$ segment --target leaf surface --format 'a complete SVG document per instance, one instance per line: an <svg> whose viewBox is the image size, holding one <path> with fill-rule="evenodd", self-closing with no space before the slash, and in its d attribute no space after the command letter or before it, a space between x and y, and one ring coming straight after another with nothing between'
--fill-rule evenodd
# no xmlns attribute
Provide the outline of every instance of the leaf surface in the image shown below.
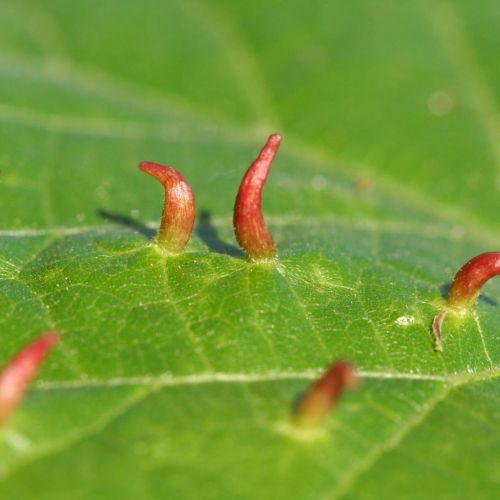
<svg viewBox="0 0 500 500"><path fill-rule="evenodd" d="M5 0L0 6L0 298L1 358L3 362L41 331L57 329L64 335L26 399L3 431L0 447L0 497L25 499L226 498L493 498L498 485L498 384L500 313L500 279L487 282L474 314L444 321L444 354L435 354L428 331L454 273L472 255L499 248L500 131L497 52L500 11L494 1L473 6L466 2L309 2L287 1L121 1ZM231 212L239 181L269 132L283 132L284 141L264 191L265 215L280 251L277 266L251 265L243 257L232 235ZM173 165L189 180L197 199L198 223L185 255L166 258L150 243L161 212L162 188L135 168L142 159ZM343 358L354 362L361 373L361 388L347 393L324 427L311 435L300 434L289 424L293 403L333 360Z"/></svg>

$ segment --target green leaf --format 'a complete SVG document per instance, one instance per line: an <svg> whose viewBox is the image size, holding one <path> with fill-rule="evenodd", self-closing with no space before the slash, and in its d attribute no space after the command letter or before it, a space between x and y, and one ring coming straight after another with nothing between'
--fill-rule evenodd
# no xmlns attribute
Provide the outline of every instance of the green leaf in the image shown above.
<svg viewBox="0 0 500 500"><path fill-rule="evenodd" d="M448 282L470 256L500 247L500 128L499 11L497 2L314 2L114 0L4 0L0 5L0 297L1 363L44 330L59 329L63 336L26 398L3 430L0 446L0 497L29 499L226 498L495 498L498 482L500 279L488 282L474 312L461 319L448 316L443 328L444 353L434 353L429 330ZM264 192L265 215L280 251L277 266L250 265L237 248L231 228L232 207L241 176L271 131L283 132L284 140ZM165 258L150 242L161 213L162 188L136 169L141 160L156 161L180 169L197 197L198 225L185 255ZM333 360L344 358L356 363L362 380L358 390L348 392L323 427L303 436L289 423L293 403Z"/></svg>

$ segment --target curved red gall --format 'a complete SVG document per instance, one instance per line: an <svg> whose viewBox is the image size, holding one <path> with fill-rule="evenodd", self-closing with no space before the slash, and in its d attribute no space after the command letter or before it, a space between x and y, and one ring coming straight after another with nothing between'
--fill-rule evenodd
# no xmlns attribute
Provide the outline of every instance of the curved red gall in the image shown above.
<svg viewBox="0 0 500 500"><path fill-rule="evenodd" d="M500 274L500 252L486 252L471 259L459 270L455 276L451 285L445 307L433 320L432 329L435 349L442 352L442 337L441 335L442 325L449 310L463 311L473 307L480 293L482 286L490 279Z"/></svg>
<svg viewBox="0 0 500 500"><path fill-rule="evenodd" d="M176 254L183 251L191 235L195 219L195 202L193 193L189 185L182 175L172 167L160 165L152 162L142 162L139 166L140 170L154 177L163 185L165 192L165 196L161 222L156 238L158 245L168 252Z"/></svg>
<svg viewBox="0 0 500 500"><path fill-rule="evenodd" d="M60 335L56 332L47 332L34 341L29 344L11 359L0 374L0 424L4 423L18 405L31 381L37 374L43 361L49 352L60 339Z"/></svg>
<svg viewBox="0 0 500 500"><path fill-rule="evenodd" d="M257 158L250 166L243 177L235 202L233 222L236 238L239 244L251 260L258 261L273 259L276 254L276 248L272 236L265 223L262 211L262 191L270 170L274 158L280 146L282 138L280 134L271 134Z"/></svg>
<svg viewBox="0 0 500 500"><path fill-rule="evenodd" d="M294 413L294 424L300 427L314 427L320 424L335 406L346 388L350 388L355 387L358 383L358 377L352 364L345 361L338 361L332 365L320 379L313 383L300 402Z"/></svg>
<svg viewBox="0 0 500 500"><path fill-rule="evenodd" d="M459 270L454 279L450 289L447 302L450 307L465 307L473 305L478 297L482 286L490 279L500 274L500 252L488 252L479 255L471 259Z"/></svg>

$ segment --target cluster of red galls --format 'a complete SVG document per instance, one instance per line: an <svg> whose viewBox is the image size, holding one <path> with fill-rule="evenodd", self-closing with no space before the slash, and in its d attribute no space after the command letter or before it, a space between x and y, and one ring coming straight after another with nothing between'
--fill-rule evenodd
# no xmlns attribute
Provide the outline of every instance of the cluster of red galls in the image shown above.
<svg viewBox="0 0 500 500"><path fill-rule="evenodd" d="M281 135L272 134L256 159L250 166L244 176L236 198L233 221L236 239L251 261L258 262L272 261L276 255L276 247L262 215L262 191L273 161L281 142ZM138 168L159 180L165 188L165 198L161 222L156 238L157 245L168 254L176 254L182 252L188 242L194 225L195 215L194 195L189 185L181 174L171 167L143 161ZM474 257L463 266L456 275L451 286L445 306L434 319L432 328L435 350L442 351L441 327L445 317L449 312L462 314L473 307L485 282L500 273L500 252L488 252ZM0 425L6 420L21 399L30 381L36 374L44 358L59 339L59 333L48 332L27 346L11 360L0 374ZM338 400L345 387L353 387L357 381L355 370L348 362L340 361L331 366L325 374L310 387L294 411L294 423L300 427L316 426L325 417Z"/></svg>

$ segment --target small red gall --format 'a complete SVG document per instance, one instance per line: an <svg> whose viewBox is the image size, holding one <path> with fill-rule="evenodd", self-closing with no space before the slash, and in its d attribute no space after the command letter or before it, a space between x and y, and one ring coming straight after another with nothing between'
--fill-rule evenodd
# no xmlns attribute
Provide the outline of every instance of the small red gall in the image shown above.
<svg viewBox="0 0 500 500"><path fill-rule="evenodd" d="M34 341L29 344L10 360L0 374L0 425L4 423L12 413L19 403L32 379L36 376L44 359L52 348L60 340L60 335L56 332L47 332Z"/></svg>
<svg viewBox="0 0 500 500"><path fill-rule="evenodd" d="M270 170L272 163L281 143L282 137L278 134L271 134L256 160L250 165L243 178L235 201L233 222L236 238L239 244L252 261L262 261L274 259L277 251L271 234L266 226L262 211L262 191Z"/></svg>
<svg viewBox="0 0 500 500"><path fill-rule="evenodd" d="M298 405L294 413L294 424L301 428L310 428L317 427L326 417L335 406L340 398L345 388L351 388L357 386L358 382L358 377L354 368L350 363L343 361L338 361L332 365L324 375L311 386Z"/></svg>
<svg viewBox="0 0 500 500"><path fill-rule="evenodd" d="M480 293L482 286L490 279L500 274L500 252L488 252L479 255L469 260L456 274L451 285L445 307L433 320L432 330L435 348L438 352L443 350L441 332L444 319L449 311L455 312L459 314L463 314L468 310L473 308Z"/></svg>
<svg viewBox="0 0 500 500"><path fill-rule="evenodd" d="M492 278L500 274L500 252L488 252L478 255L470 260L459 270L454 279L449 292L448 305L455 308L468 308L474 305L480 293L480 290L485 283Z"/></svg>
<svg viewBox="0 0 500 500"><path fill-rule="evenodd" d="M150 162L142 162L139 166L140 170L156 178L163 186L165 190L165 197L160 227L156 236L157 243L160 248L171 254L177 254L183 251L191 235L195 219L195 202L193 193L189 185L181 174L173 168L168 166L164 166Z"/></svg>

